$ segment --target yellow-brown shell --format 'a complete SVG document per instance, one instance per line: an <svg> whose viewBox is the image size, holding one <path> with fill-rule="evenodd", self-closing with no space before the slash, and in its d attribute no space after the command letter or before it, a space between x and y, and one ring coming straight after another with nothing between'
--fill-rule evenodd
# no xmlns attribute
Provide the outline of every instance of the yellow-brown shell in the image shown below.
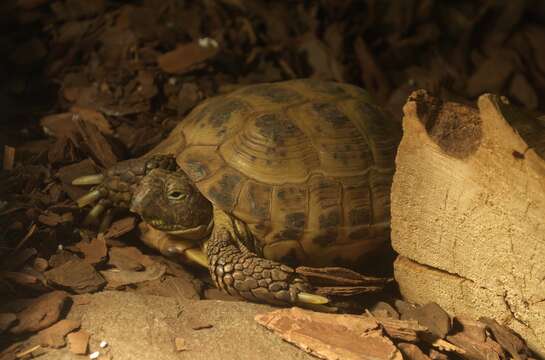
<svg viewBox="0 0 545 360"><path fill-rule="evenodd" d="M175 154L178 163L200 190L214 205L244 221L254 235L257 249L264 257L286 263L306 264L313 266L338 265L354 265L370 252L384 244L389 235L389 195L394 166L395 151L400 137L399 125L382 113L363 90L350 85L314 80L294 80L284 82L249 86L226 95L209 99L197 107L175 128L170 136L157 150Z"/></svg>

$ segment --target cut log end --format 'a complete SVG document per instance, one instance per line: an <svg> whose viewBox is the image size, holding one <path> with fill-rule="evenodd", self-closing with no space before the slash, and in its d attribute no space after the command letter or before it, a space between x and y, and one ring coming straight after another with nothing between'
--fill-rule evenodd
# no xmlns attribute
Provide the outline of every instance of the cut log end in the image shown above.
<svg viewBox="0 0 545 360"><path fill-rule="evenodd" d="M439 101L422 90L412 94L404 108L403 137L397 152L395 173L391 193L392 245L404 260L396 262L395 276L402 293L408 300L418 303L434 301L452 313L476 314L486 308L497 321L514 327L538 353L545 354L545 308L538 304L544 300L543 281L545 273L545 216L545 126L542 121L498 96L486 94L478 99L478 109L466 105ZM490 298L498 301L497 306L492 306Z"/></svg>

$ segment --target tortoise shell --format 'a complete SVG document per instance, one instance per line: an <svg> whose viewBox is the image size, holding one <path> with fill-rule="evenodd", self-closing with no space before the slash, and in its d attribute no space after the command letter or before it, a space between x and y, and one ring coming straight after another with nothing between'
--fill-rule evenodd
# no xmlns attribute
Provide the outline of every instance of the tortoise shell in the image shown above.
<svg viewBox="0 0 545 360"><path fill-rule="evenodd" d="M382 246L389 237L389 221L390 189L394 168L395 153L400 137L399 124L384 115L364 90L351 85L307 79L249 86L225 95L209 99L198 106L174 129L170 135L154 152L175 154L178 164L193 181L204 196L216 206L246 223L255 238L255 251L266 258L293 265L304 264L312 266L355 265L366 255Z"/></svg>

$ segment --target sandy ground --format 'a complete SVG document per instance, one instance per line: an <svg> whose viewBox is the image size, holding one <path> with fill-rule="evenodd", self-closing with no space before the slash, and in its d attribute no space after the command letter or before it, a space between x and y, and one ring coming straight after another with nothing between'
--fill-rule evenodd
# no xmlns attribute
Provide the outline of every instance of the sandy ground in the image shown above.
<svg viewBox="0 0 545 360"><path fill-rule="evenodd" d="M133 360L137 359L156 360L185 359L229 360L234 359L316 359L291 345L285 342L257 324L253 319L256 314L273 310L270 306L240 302L209 300L194 301L116 291L108 291L85 296L91 301L85 305L74 304L67 318L82 320L82 329L91 334L90 352L100 350L103 354L98 359ZM49 350L40 358L56 360L82 359L82 355L73 355L65 348L60 350ZM185 339L187 350L179 352L175 350L174 342L177 337ZM107 348L99 349L99 343L103 340L108 342ZM200 327L206 328L193 330Z"/></svg>

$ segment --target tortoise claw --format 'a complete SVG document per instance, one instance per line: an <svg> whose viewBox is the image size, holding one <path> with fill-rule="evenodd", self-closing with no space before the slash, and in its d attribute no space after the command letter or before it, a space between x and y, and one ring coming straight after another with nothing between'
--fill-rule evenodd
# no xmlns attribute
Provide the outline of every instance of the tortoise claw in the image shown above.
<svg viewBox="0 0 545 360"><path fill-rule="evenodd" d="M299 292L297 295L297 302L300 303L316 305L323 305L329 303L329 299L325 297L318 295L310 293L304 292Z"/></svg>
<svg viewBox="0 0 545 360"><path fill-rule="evenodd" d="M96 174L94 175L90 175L82 176L77 178L72 181L72 185L77 186L97 185L102 183L106 177L102 174Z"/></svg>
<svg viewBox="0 0 545 360"><path fill-rule="evenodd" d="M93 190L79 198L77 201L77 203L80 208L95 202L101 198L102 196L101 192L98 190Z"/></svg>
<svg viewBox="0 0 545 360"><path fill-rule="evenodd" d="M95 205L87 215L83 223L86 226L94 222L99 219L101 214L106 210L105 206L99 203Z"/></svg>

